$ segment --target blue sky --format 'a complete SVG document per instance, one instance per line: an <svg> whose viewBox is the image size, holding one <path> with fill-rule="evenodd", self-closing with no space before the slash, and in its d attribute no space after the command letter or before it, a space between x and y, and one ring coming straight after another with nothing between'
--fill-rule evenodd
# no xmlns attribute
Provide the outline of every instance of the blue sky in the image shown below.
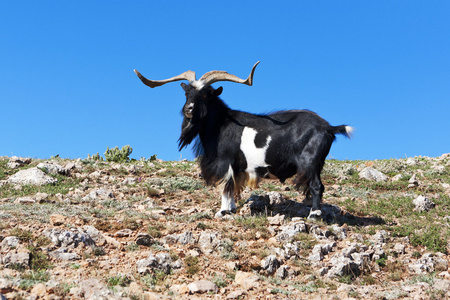
<svg viewBox="0 0 450 300"><path fill-rule="evenodd" d="M255 61L262 61L256 69L253 87L223 81L224 92L221 97L231 108L256 113L264 113L284 109L311 109L334 125L349 124L356 128L353 139L347 140L339 135L331 150L331 157L341 159L380 159L416 156L437 156L450 151L450 1L235 1L0 1L0 155L46 158L59 154L62 158L85 158L88 154L103 153L107 147L132 145L132 158L149 157L154 154L165 160L194 159L190 147L178 153L177 142L181 128L181 108L184 103L184 93L178 82L151 89L141 83L134 73L134 68L150 79L165 79L189 70L195 71L198 77L209 70L224 70L241 77L246 77Z"/></svg>

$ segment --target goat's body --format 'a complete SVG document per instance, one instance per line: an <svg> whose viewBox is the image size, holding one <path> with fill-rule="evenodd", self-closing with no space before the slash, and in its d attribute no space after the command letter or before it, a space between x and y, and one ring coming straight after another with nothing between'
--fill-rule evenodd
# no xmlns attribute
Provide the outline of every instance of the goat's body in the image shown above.
<svg viewBox="0 0 450 300"><path fill-rule="evenodd" d="M307 110L284 111L266 115L256 115L234 110L227 109L221 117L207 120L203 130L199 134L203 156L201 160L202 175L208 183L213 184L219 183L223 184L222 205L219 215L229 212L235 212L234 194L239 194L245 184L255 187L261 178L277 178L282 182L291 177L296 176L295 182L298 187L304 186L308 197L309 195L313 203L312 211L320 210L320 204L324 187L320 179L320 173L335 137L339 133L347 135L347 127L343 126L334 127L316 114Z"/></svg>

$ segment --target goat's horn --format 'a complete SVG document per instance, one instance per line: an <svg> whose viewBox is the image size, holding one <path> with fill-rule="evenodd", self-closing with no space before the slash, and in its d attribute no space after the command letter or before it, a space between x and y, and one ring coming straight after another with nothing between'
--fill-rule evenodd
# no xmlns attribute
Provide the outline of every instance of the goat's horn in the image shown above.
<svg viewBox="0 0 450 300"><path fill-rule="evenodd" d="M259 61L254 64L250 73L250 74L246 80L240 78L234 75L230 74L225 71L211 71L204 74L199 80L201 82L206 86L219 81L228 81L245 84L251 86L252 86L253 81L253 77L256 66L261 62Z"/></svg>
<svg viewBox="0 0 450 300"><path fill-rule="evenodd" d="M175 76L171 78L163 80L150 80L146 78L142 75L136 70L134 70L134 71L143 83L148 86L152 88L160 86L165 84L171 82L182 80L189 80L187 81L192 82L196 81L195 74L195 72L189 70L177 76Z"/></svg>

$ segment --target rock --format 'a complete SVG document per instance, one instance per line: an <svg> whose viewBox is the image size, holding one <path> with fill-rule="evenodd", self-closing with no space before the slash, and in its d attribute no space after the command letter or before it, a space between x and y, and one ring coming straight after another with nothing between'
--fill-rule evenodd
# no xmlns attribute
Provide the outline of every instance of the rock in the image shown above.
<svg viewBox="0 0 450 300"><path fill-rule="evenodd" d="M116 237L128 237L133 233L131 229L123 229L118 231L113 235Z"/></svg>
<svg viewBox="0 0 450 300"><path fill-rule="evenodd" d="M50 196L46 193L42 193L38 192L38 194L37 192L33 198L36 202L41 203L45 202L48 198Z"/></svg>
<svg viewBox="0 0 450 300"><path fill-rule="evenodd" d="M138 260L136 264L138 273L143 274L147 274L153 272L156 270L162 270L165 274L169 274L173 269L177 269L181 267L181 263L179 261L173 262L169 254L167 253L159 253L154 256L151 254L145 259Z"/></svg>
<svg viewBox="0 0 450 300"><path fill-rule="evenodd" d="M333 223L332 228L333 233L339 240L343 240L347 238L347 232L345 228L338 226L340 225L334 224Z"/></svg>
<svg viewBox="0 0 450 300"><path fill-rule="evenodd" d="M78 254L69 252L68 251L66 248L61 248L59 249L49 253L50 255L51 256L57 259L66 261L70 261L77 260L81 259L81 258Z"/></svg>
<svg viewBox="0 0 450 300"><path fill-rule="evenodd" d="M411 188L419 186L419 182L417 178L416 174L413 174L413 175L409 180L408 188Z"/></svg>
<svg viewBox="0 0 450 300"><path fill-rule="evenodd" d="M381 231L377 231L375 235L372 236L372 240L374 243L375 244L382 244L386 242L388 235L388 233L384 230L379 230Z"/></svg>
<svg viewBox="0 0 450 300"><path fill-rule="evenodd" d="M284 221L285 215L283 215L277 214L277 215L273 217L269 217L267 218L269 222L270 225L282 225Z"/></svg>
<svg viewBox="0 0 450 300"><path fill-rule="evenodd" d="M0 293L5 294L9 293L13 291L13 283L9 280L5 278L0 278Z"/></svg>
<svg viewBox="0 0 450 300"><path fill-rule="evenodd" d="M206 280L198 280L200 281L195 281L189 284L188 286L190 293L205 293L210 292L217 293L219 289L217 286L217 285L210 281Z"/></svg>
<svg viewBox="0 0 450 300"><path fill-rule="evenodd" d="M89 236L91 240L93 240L96 245L98 246L102 246L107 242L106 237L107 236L103 236L102 233L93 226L89 225L86 225L82 227L82 232Z"/></svg>
<svg viewBox="0 0 450 300"><path fill-rule="evenodd" d="M395 253L400 255L405 253L405 245L401 243L397 243L394 245L394 249L393 249Z"/></svg>
<svg viewBox="0 0 450 300"><path fill-rule="evenodd" d="M261 263L261 268L267 272L267 274L271 275L275 273L275 272L280 266L281 265L279 260L277 259L275 255L269 255L269 256L262 260Z"/></svg>
<svg viewBox="0 0 450 300"><path fill-rule="evenodd" d="M79 291L80 295L79 296L83 297L86 299L109 299L113 298L112 292L104 285L97 279L93 278L89 278L91 279L84 280L80 282L79 286L80 290Z"/></svg>
<svg viewBox="0 0 450 300"><path fill-rule="evenodd" d="M324 256L323 258L322 248L321 245L315 245L313 249L311 254L309 255L308 260L314 263L317 263L323 260Z"/></svg>
<svg viewBox="0 0 450 300"><path fill-rule="evenodd" d="M290 267L286 265L281 265L277 270L275 274L275 276L281 279L284 279L288 277L289 275L289 271Z"/></svg>
<svg viewBox="0 0 450 300"><path fill-rule="evenodd" d="M20 243L20 239L18 237L14 236L8 236L7 238L6 236L0 244L0 247L4 250L14 249L18 247Z"/></svg>
<svg viewBox="0 0 450 300"><path fill-rule="evenodd" d="M403 175L402 174L398 174L396 175L393 177L392 177L391 181L393 182L397 182L401 180L403 177Z"/></svg>
<svg viewBox="0 0 450 300"><path fill-rule="evenodd" d="M98 200L103 200L112 199L114 198L114 194L111 191L104 188L99 188L101 189L96 189L92 191L87 195L81 199L84 202L86 202Z"/></svg>
<svg viewBox="0 0 450 300"><path fill-rule="evenodd" d="M50 224L54 226L59 226L65 224L67 219L65 216L56 214L54 214L50 216Z"/></svg>
<svg viewBox="0 0 450 300"><path fill-rule="evenodd" d="M72 162L68 162L64 168L64 172L66 175L70 175L71 172L76 168L76 164Z"/></svg>
<svg viewBox="0 0 450 300"><path fill-rule="evenodd" d="M360 274L360 270L359 269L360 265L351 258L346 257L338 255L337 255L330 260L330 264L332 265L331 269L328 270L327 277L336 277L334 276L340 277L344 275L353 274L351 275L356 275Z"/></svg>
<svg viewBox="0 0 450 300"><path fill-rule="evenodd" d="M154 242L154 240L149 234L145 233L139 233L136 238L135 241L136 244L138 245L147 246L151 246Z"/></svg>
<svg viewBox="0 0 450 300"><path fill-rule="evenodd" d="M41 170L35 167L26 170L22 170L9 177L6 182L10 184L25 185L35 185L39 186L49 184L53 184L57 182L57 179L47 175Z"/></svg>
<svg viewBox="0 0 450 300"><path fill-rule="evenodd" d="M252 215L257 214L266 213L268 207L270 203L270 199L266 196L253 195L248 199L247 199L240 211L241 216L242 215Z"/></svg>
<svg viewBox="0 0 450 300"><path fill-rule="evenodd" d="M440 279L438 279L434 282L433 287L433 288L439 290L448 292L449 290L450 292L450 280Z"/></svg>
<svg viewBox="0 0 450 300"><path fill-rule="evenodd" d="M127 177L122 183L124 185L133 185L137 183L137 182L136 178L131 177Z"/></svg>
<svg viewBox="0 0 450 300"><path fill-rule="evenodd" d="M217 246L221 243L220 238L220 234L217 232L207 232L203 231L200 235L198 242L199 246L200 249L203 253L208 254L212 253Z"/></svg>
<svg viewBox="0 0 450 300"><path fill-rule="evenodd" d="M259 276L249 272L237 271L235 277L235 282L242 287L246 291L254 288L258 286L258 281L260 280Z"/></svg>
<svg viewBox="0 0 450 300"><path fill-rule="evenodd" d="M27 197L22 197L18 198L13 202L16 204L34 204L36 201L31 197L29 197L25 196Z"/></svg>
<svg viewBox="0 0 450 300"><path fill-rule="evenodd" d="M41 283L37 283L39 284L34 285L30 292L31 295L34 296L44 296L46 293L46 288L45 284Z"/></svg>
<svg viewBox="0 0 450 300"><path fill-rule="evenodd" d="M443 258L441 253L431 254L433 253L425 253L420 259L415 262L408 265L408 269L412 272L418 274L428 273L438 271L446 271L448 268L448 261L444 258Z"/></svg>
<svg viewBox="0 0 450 300"><path fill-rule="evenodd" d="M294 236L301 232L306 232L307 230L306 226L304 221L297 221L295 222L293 221L281 227L279 232L276 237L276 240L280 242L288 242L293 240Z"/></svg>
<svg viewBox="0 0 450 300"><path fill-rule="evenodd" d="M7 165L8 168L15 169L24 165L27 164L31 163L32 159L30 158L25 158L14 156L12 156L9 161Z"/></svg>
<svg viewBox="0 0 450 300"><path fill-rule="evenodd" d="M241 299L245 294L246 296L246 292L242 290L238 289L240 290L236 290L231 292L227 295L226 299Z"/></svg>
<svg viewBox="0 0 450 300"><path fill-rule="evenodd" d="M65 169L61 166L56 164L48 163L39 163L37 166L38 169L40 169L46 173L49 174L55 175L60 174L65 175Z"/></svg>
<svg viewBox="0 0 450 300"><path fill-rule="evenodd" d="M29 267L30 258L30 254L28 253L18 253L8 252L3 258L3 264L5 268L7 268L13 266L21 268L28 269Z"/></svg>
<svg viewBox="0 0 450 300"><path fill-rule="evenodd" d="M379 171L371 167L366 167L359 173L359 177L365 179L372 181L380 182L387 181L388 179L388 177Z"/></svg>
<svg viewBox="0 0 450 300"><path fill-rule="evenodd" d="M76 248L80 243L84 243L87 246L91 246L95 244L94 240L87 234L83 232L77 231L79 230L73 231L58 229L47 229L43 231L43 235L51 239L54 244L59 247L67 247Z"/></svg>
<svg viewBox="0 0 450 300"><path fill-rule="evenodd" d="M133 295L135 297L144 298L142 295L144 291L143 291L142 287L136 282L134 281L132 282L131 282L128 288L128 293L129 295Z"/></svg>
<svg viewBox="0 0 450 300"><path fill-rule="evenodd" d="M414 211L418 211L420 212L424 211L428 211L435 207L435 204L426 197L420 195L415 199L414 199L412 203L415 205Z"/></svg>

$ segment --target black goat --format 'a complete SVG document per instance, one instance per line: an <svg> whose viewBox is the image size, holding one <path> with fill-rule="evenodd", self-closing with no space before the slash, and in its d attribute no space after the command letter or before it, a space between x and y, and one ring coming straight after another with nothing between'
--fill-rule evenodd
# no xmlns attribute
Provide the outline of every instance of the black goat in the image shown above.
<svg viewBox="0 0 450 300"><path fill-rule="evenodd" d="M148 80L135 70L142 82L152 88L170 82L187 79L191 84L180 83L186 94L186 102L182 110L184 116L179 144L180 150L197 138L195 146L196 154L201 157L200 163L202 175L208 184L219 184L223 187L221 208L215 217L220 217L227 213L236 213L234 195L238 195L246 184L252 187L256 186L260 178L277 178L282 182L296 174L295 183L297 187L304 186L304 191L308 199L312 200L312 207L309 217L321 217L321 201L324 188L320 178L320 174L336 134L342 134L349 137L353 128L345 125L333 126L313 112L305 110L297 110L283 111L266 115L257 115L231 109L218 97L222 92L222 87L215 89L210 84L219 81L229 81L252 85L254 71L259 61L253 67L247 81L223 71L212 71L205 74L197 81L194 72L189 71L168 79L159 81Z"/></svg>

